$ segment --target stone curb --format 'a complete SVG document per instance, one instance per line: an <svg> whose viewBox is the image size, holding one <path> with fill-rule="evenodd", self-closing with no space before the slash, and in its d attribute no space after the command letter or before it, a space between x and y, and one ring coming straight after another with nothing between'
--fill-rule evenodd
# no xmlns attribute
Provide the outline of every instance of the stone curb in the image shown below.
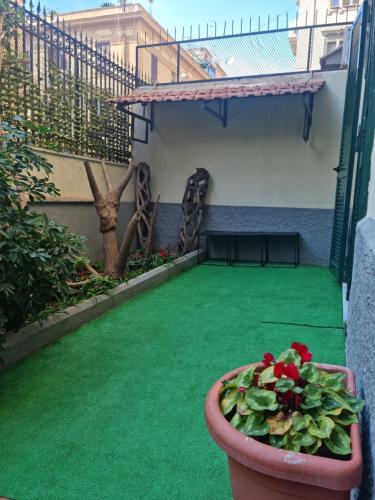
<svg viewBox="0 0 375 500"><path fill-rule="evenodd" d="M190 268L197 264L198 251L194 251L176 260L172 263L161 266L127 282L122 284L111 290L105 295L101 295L91 298L52 315L42 322L35 322L22 328L17 332L6 337L3 345L4 349L1 353L3 364L0 369L2 371L35 352L77 329L86 322L96 318L112 308L120 304L146 290L159 285L181 272Z"/></svg>

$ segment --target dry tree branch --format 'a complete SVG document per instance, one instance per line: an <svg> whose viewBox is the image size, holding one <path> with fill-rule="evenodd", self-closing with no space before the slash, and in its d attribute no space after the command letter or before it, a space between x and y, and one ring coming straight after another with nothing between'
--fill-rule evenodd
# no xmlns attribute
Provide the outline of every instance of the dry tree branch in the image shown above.
<svg viewBox="0 0 375 500"><path fill-rule="evenodd" d="M104 160L101 160L101 164L102 174L103 175L107 191L113 191L113 186L108 172L106 164Z"/></svg>
<svg viewBox="0 0 375 500"><path fill-rule="evenodd" d="M130 181L136 168L137 168L132 161L133 160L130 160L128 169L124 177L117 188L114 190L119 200L120 200L121 197L123 192Z"/></svg>
<svg viewBox="0 0 375 500"><path fill-rule="evenodd" d="M104 200L102 193L101 193L94 176L90 162L86 160L84 163L88 179L90 186L95 202L103 202Z"/></svg>

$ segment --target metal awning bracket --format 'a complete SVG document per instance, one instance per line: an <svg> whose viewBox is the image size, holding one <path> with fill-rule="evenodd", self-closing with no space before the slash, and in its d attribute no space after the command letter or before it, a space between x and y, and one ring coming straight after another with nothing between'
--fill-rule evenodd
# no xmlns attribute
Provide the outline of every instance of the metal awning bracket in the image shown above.
<svg viewBox="0 0 375 500"><path fill-rule="evenodd" d="M314 101L314 94L310 92L308 93L304 93L303 96L303 104L305 112L304 117L303 138L306 143L309 139L310 135L310 131L312 124L313 109Z"/></svg>
<svg viewBox="0 0 375 500"><path fill-rule="evenodd" d="M227 126L228 118L228 101L227 99L223 100L219 99L221 100L216 100L219 104L219 108L218 110L214 109L208 104L206 103L202 104L202 109L203 109L208 112L214 116L222 122L224 128L228 127Z"/></svg>
<svg viewBox="0 0 375 500"><path fill-rule="evenodd" d="M146 108L147 104L142 102L143 114L139 114L132 111L128 106L124 105L118 105L118 109L128 115L131 119L131 141L147 144L149 143L149 134L153 129L153 118L154 116L153 103L151 103L150 118L146 117ZM135 137L135 120L139 120L145 123L145 133L144 138Z"/></svg>

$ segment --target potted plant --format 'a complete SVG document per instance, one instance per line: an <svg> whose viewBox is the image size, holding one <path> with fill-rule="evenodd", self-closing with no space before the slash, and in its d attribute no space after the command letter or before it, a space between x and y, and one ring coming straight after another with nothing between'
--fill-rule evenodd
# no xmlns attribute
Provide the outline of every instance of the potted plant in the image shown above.
<svg viewBox="0 0 375 500"><path fill-rule="evenodd" d="M315 364L306 345L294 343L276 359L271 353L265 353L263 361L233 370L216 382L208 394L206 402L206 422L211 436L228 455L232 487L235 500L263 500L310 499L329 500L349 499L351 489L361 484L362 460L358 422L356 415L364 406L364 402L355 397L355 385L353 373L347 368L331 365Z"/></svg>

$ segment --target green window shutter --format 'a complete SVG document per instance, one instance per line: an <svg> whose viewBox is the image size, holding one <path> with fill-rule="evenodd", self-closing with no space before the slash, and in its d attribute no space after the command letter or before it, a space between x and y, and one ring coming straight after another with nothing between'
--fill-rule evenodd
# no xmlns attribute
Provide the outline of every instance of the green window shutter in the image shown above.
<svg viewBox="0 0 375 500"><path fill-rule="evenodd" d="M366 36L367 10L367 1L365 0L354 24L351 31L351 45L346 92L340 150L338 167L336 168L337 174L336 197L334 215L330 262L330 268L340 282L344 279L344 275L350 212L353 172L361 95L363 70Z"/></svg>
<svg viewBox="0 0 375 500"><path fill-rule="evenodd" d="M348 252L346 262L344 279L350 285L352 276L352 272L356 231L357 224L367 214L368 192L371 168L371 159L374 141L375 121L375 24L374 9L372 9L371 14L369 41L368 49L367 66L365 77L365 88L364 92L362 117L358 145L358 150L356 179L352 213L348 243Z"/></svg>

